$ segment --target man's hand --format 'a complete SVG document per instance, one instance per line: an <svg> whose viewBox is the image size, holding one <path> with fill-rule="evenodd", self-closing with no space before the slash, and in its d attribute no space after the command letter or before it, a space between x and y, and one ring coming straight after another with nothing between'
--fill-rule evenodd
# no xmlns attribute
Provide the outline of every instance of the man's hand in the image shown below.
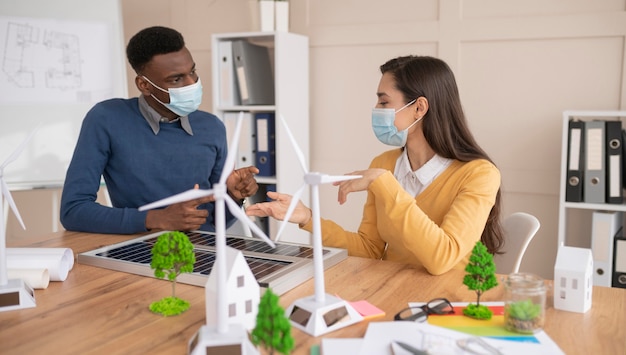
<svg viewBox="0 0 626 355"><path fill-rule="evenodd" d="M215 200L212 195L189 201L173 204L163 209L149 210L146 217L146 228L150 230L154 229L163 230L172 230L187 231L199 229L205 223L209 212L205 209L196 209L199 205L213 201Z"/></svg>
<svg viewBox="0 0 626 355"><path fill-rule="evenodd" d="M226 183L229 194L236 200L242 200L255 194L258 190L258 185L254 177L254 176L259 173L259 169L253 166L237 169L232 172L227 179Z"/></svg>

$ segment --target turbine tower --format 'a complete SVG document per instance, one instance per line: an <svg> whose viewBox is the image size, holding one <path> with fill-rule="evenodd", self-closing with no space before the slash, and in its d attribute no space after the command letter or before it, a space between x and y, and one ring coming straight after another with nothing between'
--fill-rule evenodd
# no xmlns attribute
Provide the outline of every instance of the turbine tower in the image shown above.
<svg viewBox="0 0 626 355"><path fill-rule="evenodd" d="M5 199L24 230L26 229L24 224L10 192L7 184L4 179L4 168L16 159L22 152L37 130L37 127L0 166L0 266L0 295L5 295L4 299L9 301L0 305L0 311L5 311L26 308L31 308L36 306L34 291L30 286L21 279L8 279L6 240L6 230L4 214L4 201Z"/></svg>
<svg viewBox="0 0 626 355"><path fill-rule="evenodd" d="M247 332L242 325L228 324L228 303L226 291L227 272L225 204L236 218L250 228L256 235L260 237L269 245L274 248L275 244L257 225L253 223L228 194L227 190L226 181L234 168L243 116L243 112L240 112L231 144L229 148L225 164L218 183L214 184L212 188L207 190L199 189L192 189L140 207L139 210L146 210L186 201L206 196L213 195L215 199L216 253L216 260L212 272L216 272L217 291L215 309L217 316L217 327L202 326L195 337L196 348L200 354L200 348L204 349L214 347L234 346L240 349L245 354L257 354L256 348L249 341Z"/></svg>
<svg viewBox="0 0 626 355"><path fill-rule="evenodd" d="M279 116L301 165L304 175L304 183L294 194L283 221L276 237L276 241L278 240L307 185L311 187L313 233L314 267L314 273L315 295L299 299L287 308L286 312L294 326L314 336L318 336L361 321L363 317L347 302L325 292L324 272L319 199L319 185L329 183L360 178L362 176L350 175L332 176L317 172L308 172L304 156L286 122L283 117Z"/></svg>

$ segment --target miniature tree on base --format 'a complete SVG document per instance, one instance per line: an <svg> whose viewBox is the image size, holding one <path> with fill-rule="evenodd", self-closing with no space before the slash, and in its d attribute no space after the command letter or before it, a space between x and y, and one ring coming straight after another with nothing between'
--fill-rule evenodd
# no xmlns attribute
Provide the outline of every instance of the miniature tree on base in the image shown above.
<svg viewBox="0 0 626 355"><path fill-rule="evenodd" d="M268 288L265 292L260 301L257 315L256 326L252 332L252 343L256 345L262 344L272 355L275 350L282 354L289 354L294 346L294 340L291 334L291 325L289 319L286 317L284 309L279 304L279 297Z"/></svg>
<svg viewBox="0 0 626 355"><path fill-rule="evenodd" d="M149 308L153 312L168 316L180 314L187 310L190 306L189 302L178 298L175 295L177 276L182 273L188 273L192 272L195 261L195 256L192 244L185 233L174 231L161 234L158 238L151 251L152 255L151 268L155 270L154 273L157 278L164 278L166 274L168 279L172 282L172 296L164 298L159 301L151 303Z"/></svg>
<svg viewBox="0 0 626 355"><path fill-rule="evenodd" d="M490 320L493 313L488 307L480 304L480 296L486 291L498 285L497 279L495 275L495 265L493 261L493 255L489 253L485 245L479 240L475 245L472 251L469 262L465 269L467 273L464 278L463 282L470 290L474 290L477 295L477 299L476 304L470 304L463 310L463 314L472 318Z"/></svg>

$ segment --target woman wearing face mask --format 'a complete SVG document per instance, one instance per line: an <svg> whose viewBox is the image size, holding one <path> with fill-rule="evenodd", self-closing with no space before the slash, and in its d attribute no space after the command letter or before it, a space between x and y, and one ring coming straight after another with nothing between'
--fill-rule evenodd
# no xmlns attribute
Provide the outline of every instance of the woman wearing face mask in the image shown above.
<svg viewBox="0 0 626 355"><path fill-rule="evenodd" d="M371 162L369 169L350 173L362 178L335 183L339 187L338 200L343 204L350 192L364 191L368 193L361 223L357 232L349 232L330 220L322 220L323 245L348 249L349 255L405 262L424 268L431 274L442 274L453 268L464 270L476 241L481 240L493 254L499 250L503 242L500 220L500 173L484 151L478 146L467 125L453 73L443 61L432 57L406 56L392 59L380 67L382 74L377 91L378 101L372 112L372 127L377 138L385 144L398 147L381 154ZM290 195L268 192L272 202L255 204L247 209L247 214L255 216L270 216L282 220L291 200ZM289 221L312 232L311 210L299 202Z"/></svg>

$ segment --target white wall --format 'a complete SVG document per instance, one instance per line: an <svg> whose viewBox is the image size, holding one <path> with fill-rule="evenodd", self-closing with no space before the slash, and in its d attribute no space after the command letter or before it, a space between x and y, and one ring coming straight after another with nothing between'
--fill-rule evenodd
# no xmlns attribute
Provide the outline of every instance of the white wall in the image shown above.
<svg viewBox="0 0 626 355"><path fill-rule="evenodd" d="M478 141L492 157L502 171L504 212L526 211L537 216L543 224L527 252L521 269L552 279L556 252L562 111L568 109L626 109L626 0L535 0L520 2L493 0L392 0L383 2L370 0L291 0L291 31L309 36L311 49L310 96L311 170L337 174L366 168L373 157L387 148L377 141L370 129L370 111L376 101L375 91L380 75L377 67L391 57L408 54L432 55L445 59L455 72L468 119ZM156 24L175 27L184 34L204 82L210 80L210 33L255 30L250 9L256 4L256 0L123 0L124 29L126 40L140 29ZM339 206L336 201L336 189L324 186L321 190L323 217L332 218L347 228L355 230L360 222L365 193L352 194L345 205ZM576 246L588 246L589 221L583 214L580 219L570 218L576 226L567 238ZM129 94L135 96L134 73L129 71ZM211 96L207 91L201 108L208 110L212 107Z"/></svg>
<svg viewBox="0 0 626 355"><path fill-rule="evenodd" d="M568 109L626 109L625 51L626 17L624 1L433 1L387 1L382 8L379 2L318 0L307 2L307 16L300 20L311 40L311 135L312 168L321 171L339 173L366 168L372 157L387 148L376 141L369 125L370 108L376 103L375 90L379 77L378 66L393 56L407 54L435 55L443 59L455 70L465 110L476 138L502 170L504 215L517 211L533 213L543 225L528 250L521 269L552 279L556 252L562 111ZM337 206L335 190L329 187L322 190L324 215L340 222L346 227L357 229L365 195L354 195L346 206ZM577 218L573 218L568 239L573 245L589 247L589 218L583 213Z"/></svg>

